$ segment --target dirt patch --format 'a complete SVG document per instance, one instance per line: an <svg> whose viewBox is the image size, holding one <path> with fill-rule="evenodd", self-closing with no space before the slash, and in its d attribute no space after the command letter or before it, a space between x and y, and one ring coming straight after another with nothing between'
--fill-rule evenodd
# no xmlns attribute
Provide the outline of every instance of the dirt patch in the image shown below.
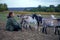
<svg viewBox="0 0 60 40"><path fill-rule="evenodd" d="M10 32L12 31L6 31L5 29L5 25L7 25L3 22L0 22L0 40L58 40L58 35L54 35L52 30L54 29L49 29L48 32L48 34L44 34L40 31L37 31L25 30L21 32L22 31L16 31Z"/></svg>

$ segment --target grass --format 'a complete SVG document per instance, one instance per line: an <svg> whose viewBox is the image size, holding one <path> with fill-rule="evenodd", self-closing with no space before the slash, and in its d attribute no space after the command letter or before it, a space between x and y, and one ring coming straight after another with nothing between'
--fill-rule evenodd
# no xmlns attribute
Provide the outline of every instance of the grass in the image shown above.
<svg viewBox="0 0 60 40"><path fill-rule="evenodd" d="M23 32L18 31L14 32L16 31L12 32L4 30L5 28L5 24L7 24L3 22L6 22L7 18L7 16L9 12L0 12L0 30L1 28L0 33L0 40L58 40L58 36L56 35L54 35L54 31L52 27L51 30L49 27L47 31L49 33L47 35L42 33L39 31L40 32L32 31L26 30L28 31L24 30ZM43 17L49 17L52 13L53 15L54 13L55 17L59 18L58 17L60 18L60 13L50 12L36 12L35 13L43 15L41 16ZM19 12L15 11L14 13L19 15L20 14L30 14L34 13L34 12ZM20 19L16 16L15 15L16 20L18 20ZM50 15L50 13L51 13L51 14ZM2 22L4 23L1 23Z"/></svg>
<svg viewBox="0 0 60 40"><path fill-rule="evenodd" d="M14 11L14 13L18 15L21 14L33 14L34 13L43 15L41 16L44 17L50 17L51 14L55 15L56 18L60 18L60 12L26 12L20 11L22 12L18 11ZM0 12L0 21L6 21L6 18L9 12L7 11L5 12ZM18 19L16 15L15 17L17 19Z"/></svg>

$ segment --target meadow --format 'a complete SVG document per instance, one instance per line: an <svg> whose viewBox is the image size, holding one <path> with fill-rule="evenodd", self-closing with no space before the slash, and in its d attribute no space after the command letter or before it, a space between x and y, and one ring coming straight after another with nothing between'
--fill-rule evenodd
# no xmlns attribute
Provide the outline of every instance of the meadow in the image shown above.
<svg viewBox="0 0 60 40"><path fill-rule="evenodd" d="M58 40L58 35L54 35L54 32L53 31L55 30L51 29L53 30L49 29L48 30L48 34L47 35L42 33L39 31L40 32L32 31L26 31L26 30L22 32L21 31L15 32L16 31L12 32L6 31L5 28L6 24L7 16L9 12L7 11L5 12L0 12L0 40ZM20 11L22 12L18 11L14 11L14 12L16 15L15 17L17 21L20 20L17 16L18 15L23 14L30 14L30 15L34 13L39 14L37 15L41 14L43 18L44 17L50 17L50 15L55 15L56 18L60 18L60 12L26 12Z"/></svg>
<svg viewBox="0 0 60 40"><path fill-rule="evenodd" d="M50 15L54 15L56 18L60 18L60 12L27 12L19 11L15 11L13 12L17 15L22 14L31 14L35 13L39 15L39 14L43 16L41 17L50 17ZM9 12L7 11L5 12L0 12L0 21L3 20L1 21L5 21L7 16ZM17 19L17 16L16 17Z"/></svg>

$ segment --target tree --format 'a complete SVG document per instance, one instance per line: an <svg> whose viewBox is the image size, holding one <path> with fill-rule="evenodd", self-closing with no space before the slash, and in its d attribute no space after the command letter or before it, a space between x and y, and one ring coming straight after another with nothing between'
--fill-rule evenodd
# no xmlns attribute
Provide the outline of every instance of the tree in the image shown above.
<svg viewBox="0 0 60 40"><path fill-rule="evenodd" d="M8 8L6 4L4 4L4 10L8 10Z"/></svg>
<svg viewBox="0 0 60 40"><path fill-rule="evenodd" d="M40 4L37 8L38 11L41 11L41 6Z"/></svg>
<svg viewBox="0 0 60 40"><path fill-rule="evenodd" d="M41 5L37 6L39 7L33 8L29 11L40 12L60 12L60 4L57 6L51 5L48 7L43 6L45 7L42 7Z"/></svg>
<svg viewBox="0 0 60 40"><path fill-rule="evenodd" d="M3 11L2 6L2 4L0 4L0 11Z"/></svg>
<svg viewBox="0 0 60 40"><path fill-rule="evenodd" d="M60 3L56 8L56 12L60 12Z"/></svg>
<svg viewBox="0 0 60 40"><path fill-rule="evenodd" d="M29 11L36 12L39 10L37 8L33 8Z"/></svg>
<svg viewBox="0 0 60 40"><path fill-rule="evenodd" d="M8 10L7 5L5 4L0 4L0 11L4 11Z"/></svg>
<svg viewBox="0 0 60 40"><path fill-rule="evenodd" d="M54 5L50 5L47 9L47 12L55 12L55 6Z"/></svg>
<svg viewBox="0 0 60 40"><path fill-rule="evenodd" d="M50 8L55 8L55 6L54 5L50 5Z"/></svg>

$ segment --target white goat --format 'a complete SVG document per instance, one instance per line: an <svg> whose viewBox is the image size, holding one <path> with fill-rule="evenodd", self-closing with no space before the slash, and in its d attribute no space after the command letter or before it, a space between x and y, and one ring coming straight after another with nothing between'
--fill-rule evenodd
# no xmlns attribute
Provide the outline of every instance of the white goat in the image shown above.
<svg viewBox="0 0 60 40"><path fill-rule="evenodd" d="M35 18L34 19L30 16L24 16L24 20L28 23L25 23L29 29L29 27L30 25L32 29L32 27L36 29L37 29L37 22Z"/></svg>

